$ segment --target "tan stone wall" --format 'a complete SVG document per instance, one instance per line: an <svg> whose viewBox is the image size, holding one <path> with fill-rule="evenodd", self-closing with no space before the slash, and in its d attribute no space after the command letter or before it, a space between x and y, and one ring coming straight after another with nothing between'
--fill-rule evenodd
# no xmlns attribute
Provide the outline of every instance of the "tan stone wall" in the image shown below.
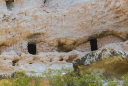
<svg viewBox="0 0 128 86"><path fill-rule="evenodd" d="M5 52L7 47L5 46L0 46L0 54L4 52L4 50Z"/></svg>
<svg viewBox="0 0 128 86"><path fill-rule="evenodd" d="M1 46L0 50L0 54L4 53L2 52L7 52L14 51L19 55L23 54L21 53L27 54L28 52L27 46L28 42L24 40L19 42L15 44L14 44L11 46Z"/></svg>
<svg viewBox="0 0 128 86"><path fill-rule="evenodd" d="M124 42L122 41L124 40L119 37L112 35L107 35L109 36L102 37L97 39L98 44L97 42L98 46L98 48L100 48L108 44L113 43L117 43Z"/></svg>
<svg viewBox="0 0 128 86"><path fill-rule="evenodd" d="M37 52L37 53L44 52L52 52L57 50L55 47L51 46L46 43L42 42L36 44Z"/></svg>
<svg viewBox="0 0 128 86"><path fill-rule="evenodd" d="M84 43L76 47L76 50L81 51L87 52L91 51L91 49L90 42L85 42L87 43Z"/></svg>
<svg viewBox="0 0 128 86"><path fill-rule="evenodd" d="M112 43L119 43L125 41L121 38L113 35L107 35L109 36L105 36L103 37L97 38L97 45L98 49L105 46L106 45ZM91 46L89 41L87 42L77 46L75 49L79 51L83 51L87 52L91 51Z"/></svg>

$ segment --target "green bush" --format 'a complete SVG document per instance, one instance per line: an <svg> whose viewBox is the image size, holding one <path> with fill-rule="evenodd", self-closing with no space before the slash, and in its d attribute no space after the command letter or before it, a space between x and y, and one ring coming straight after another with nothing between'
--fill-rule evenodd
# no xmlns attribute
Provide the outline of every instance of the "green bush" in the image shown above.
<svg viewBox="0 0 128 86"><path fill-rule="evenodd" d="M38 77L28 76L23 72L17 72L16 71L15 76L16 77L7 79L8 81L9 82L4 82L3 81L2 86L40 86L40 83L41 77ZM32 80L36 81L34 82L36 83L31 83Z"/></svg>
<svg viewBox="0 0 128 86"><path fill-rule="evenodd" d="M48 70L50 71L46 73L43 75L47 75L46 76L49 81L51 86L66 86L64 85L71 86L102 86L103 82L102 84L102 77L98 76L96 73L88 74L84 73L84 71L78 72L74 72L69 69L63 69L59 70ZM62 75L62 72L66 72L66 74L64 75ZM55 73L57 74L54 74Z"/></svg>
<svg viewBox="0 0 128 86"><path fill-rule="evenodd" d="M78 71L74 72L72 69L68 68L63 68L60 70L56 70L50 69L46 72L43 73L42 76L36 77L38 76L28 76L23 72L16 72L15 77L13 78L9 78L4 80L8 80L1 83L3 84L0 84L0 86L41 86L40 83L42 80L47 81L49 81L49 86L103 86L106 80L107 83L107 79L103 78L103 76L96 75L98 74L93 72L85 73L85 72L81 70L82 71ZM107 86L118 86L117 79L112 77L110 82L108 82ZM128 74L127 74L122 77L122 78L124 86L128 86ZM64 75L62 75L62 73L67 73ZM34 83L31 82L34 81Z"/></svg>
<svg viewBox="0 0 128 86"><path fill-rule="evenodd" d="M123 82L124 86L128 86L128 73L123 76L122 77Z"/></svg>
<svg viewBox="0 0 128 86"><path fill-rule="evenodd" d="M110 80L109 81L107 86L118 86L118 83L115 77L112 76Z"/></svg>
<svg viewBox="0 0 128 86"><path fill-rule="evenodd" d="M114 81L110 81L107 86L118 86L118 83Z"/></svg>

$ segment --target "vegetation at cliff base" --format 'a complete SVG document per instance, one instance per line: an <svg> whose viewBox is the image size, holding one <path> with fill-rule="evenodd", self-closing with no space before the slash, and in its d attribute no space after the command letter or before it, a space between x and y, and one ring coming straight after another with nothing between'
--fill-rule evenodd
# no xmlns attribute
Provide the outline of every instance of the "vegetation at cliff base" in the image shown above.
<svg viewBox="0 0 128 86"><path fill-rule="evenodd" d="M55 70L51 69L46 72L42 73L42 75L40 76L33 76L33 74L29 76L27 75L23 72L16 72L13 78L5 78L0 80L0 86L118 86L120 84L118 79L117 79L113 77L110 79L109 80L104 77L105 76L100 75L95 72L92 72L88 73L88 74L83 71L78 71L80 72L76 71L77 72L72 71L72 69L63 68L60 70ZM120 82L122 82L120 86L128 86L128 74L127 74L123 76L122 75Z"/></svg>

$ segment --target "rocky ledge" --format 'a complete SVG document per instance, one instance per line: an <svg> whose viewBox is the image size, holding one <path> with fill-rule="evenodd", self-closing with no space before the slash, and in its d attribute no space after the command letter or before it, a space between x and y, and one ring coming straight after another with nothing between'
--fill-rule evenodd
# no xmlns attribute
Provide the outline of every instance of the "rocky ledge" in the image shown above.
<svg viewBox="0 0 128 86"><path fill-rule="evenodd" d="M81 66L86 72L90 71L94 72L95 71L100 73L101 74L107 76L105 77L109 77L113 75L114 76L118 77L127 73L128 71L128 63L127 65L128 58L128 54L127 52L123 52L118 50L110 49L104 49L101 51L94 51L87 54L81 58L76 58L73 62L73 66L75 70L75 71L80 70Z"/></svg>

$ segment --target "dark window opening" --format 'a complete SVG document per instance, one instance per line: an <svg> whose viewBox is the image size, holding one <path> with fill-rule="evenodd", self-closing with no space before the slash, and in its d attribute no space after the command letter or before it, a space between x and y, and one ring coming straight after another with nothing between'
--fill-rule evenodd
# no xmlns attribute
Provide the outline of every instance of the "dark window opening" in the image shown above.
<svg viewBox="0 0 128 86"><path fill-rule="evenodd" d="M52 62L52 59L50 59L50 62Z"/></svg>
<svg viewBox="0 0 128 86"><path fill-rule="evenodd" d="M91 47L91 51L93 51L98 50L97 41L97 39L91 39L90 42Z"/></svg>
<svg viewBox="0 0 128 86"><path fill-rule="evenodd" d="M28 52L31 54L35 55L36 53L36 44L28 44Z"/></svg>
<svg viewBox="0 0 128 86"><path fill-rule="evenodd" d="M59 61L63 61L63 57L62 59L61 57Z"/></svg>
<svg viewBox="0 0 128 86"><path fill-rule="evenodd" d="M12 61L12 66L15 66L18 61L19 60L16 60Z"/></svg>
<svg viewBox="0 0 128 86"><path fill-rule="evenodd" d="M46 0L44 0L44 5L46 2Z"/></svg>
<svg viewBox="0 0 128 86"><path fill-rule="evenodd" d="M8 10L12 10L14 0L6 0L6 5Z"/></svg>

